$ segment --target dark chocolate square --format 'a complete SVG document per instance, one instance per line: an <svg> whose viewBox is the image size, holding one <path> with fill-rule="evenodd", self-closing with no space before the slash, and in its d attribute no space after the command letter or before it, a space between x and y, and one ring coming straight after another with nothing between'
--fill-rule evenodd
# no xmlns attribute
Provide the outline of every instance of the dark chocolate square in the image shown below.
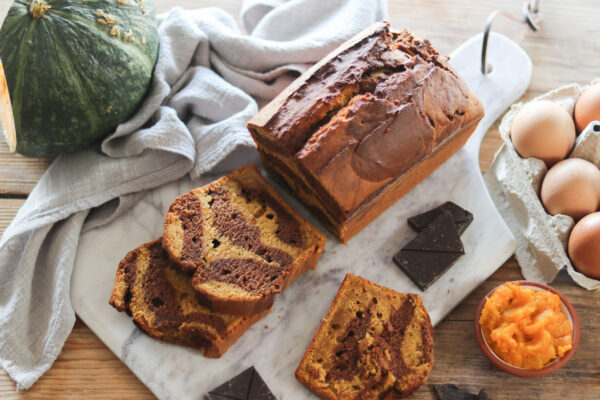
<svg viewBox="0 0 600 400"><path fill-rule="evenodd" d="M407 244L402 250L432 251L433 252L448 252L464 254L464 248L456 227L454 223L452 214L448 211L444 210L419 233L416 238Z"/></svg>
<svg viewBox="0 0 600 400"><path fill-rule="evenodd" d="M488 400L488 396L485 388L480 390L479 394L473 394L469 392L459 388L453 384L444 384L442 385L434 385L435 391L439 400Z"/></svg>
<svg viewBox="0 0 600 400"><path fill-rule="evenodd" d="M408 219L408 223L415 231L419 232L429 225L442 211L449 211L452 215L455 226L456 225L459 236L466 230L473 220L473 214L450 201L449 201L429 211L412 217Z"/></svg>
<svg viewBox="0 0 600 400"><path fill-rule="evenodd" d="M275 397L267 386L258 372L254 367L250 367L230 380L211 390L205 395L205 400L276 400Z"/></svg>
<svg viewBox="0 0 600 400"><path fill-rule="evenodd" d="M418 251L408 250L402 249L394 256L393 260L418 287L423 291L433 284L440 276L448 270L461 255L460 253L452 252L440 252Z"/></svg>

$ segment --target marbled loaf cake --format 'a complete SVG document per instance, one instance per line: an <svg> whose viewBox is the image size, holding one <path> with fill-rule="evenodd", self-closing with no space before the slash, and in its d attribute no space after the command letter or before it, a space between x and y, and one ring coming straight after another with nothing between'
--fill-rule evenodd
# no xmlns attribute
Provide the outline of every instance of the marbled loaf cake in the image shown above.
<svg viewBox="0 0 600 400"><path fill-rule="evenodd" d="M483 115L483 106L462 80L448 65L447 58L439 55L428 42L419 40L407 31L392 32L387 23L378 23L359 34L331 53L301 76L265 107L247 125L255 141L265 168L279 177L314 211L340 240L345 242L437 168L464 144Z"/></svg>
<svg viewBox="0 0 600 400"><path fill-rule="evenodd" d="M213 312L201 304L187 274L174 267L172 262L162 248L162 239L144 244L127 254L119 264L110 303L117 309L132 316L135 324L150 336L171 343L188 346L202 350L206 357L218 358L254 323L270 312L270 308L253 316L245 316L217 313Z"/></svg>
<svg viewBox="0 0 600 400"><path fill-rule="evenodd" d="M324 248L325 236L288 205L266 181L253 164L238 169L203 188L195 189L177 198L171 205L165 219L163 247L182 270L193 273L192 284L210 308L215 311L247 315L261 312L271 307L275 295L288 287L294 279L308 269L314 267Z"/></svg>
<svg viewBox="0 0 600 400"><path fill-rule="evenodd" d="M405 398L425 382L433 366L433 328L420 296L413 294L401 294L357 276L347 274L326 316L305 353L296 371L296 378L322 399L356 399L365 400L372 399L387 400Z"/></svg>

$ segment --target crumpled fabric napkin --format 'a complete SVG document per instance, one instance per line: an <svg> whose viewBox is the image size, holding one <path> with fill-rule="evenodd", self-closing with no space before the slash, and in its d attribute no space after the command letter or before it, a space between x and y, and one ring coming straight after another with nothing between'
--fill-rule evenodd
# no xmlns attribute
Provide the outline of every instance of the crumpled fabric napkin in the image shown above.
<svg viewBox="0 0 600 400"><path fill-rule="evenodd" d="M17 389L27 389L52 365L74 325L75 317L70 301L70 280L80 232L111 221L134 203L144 191L190 174L193 180L208 171L224 171L256 159L254 144L244 125L258 110L257 101L262 104L276 95L301 72L353 35L375 22L384 19L387 11L385 0L247 0L242 4L241 21L246 34L239 28L234 17L217 8L190 10L175 8L159 18L160 50L151 88L140 109L97 147L58 157L43 176L0 239L0 364L17 383Z"/></svg>

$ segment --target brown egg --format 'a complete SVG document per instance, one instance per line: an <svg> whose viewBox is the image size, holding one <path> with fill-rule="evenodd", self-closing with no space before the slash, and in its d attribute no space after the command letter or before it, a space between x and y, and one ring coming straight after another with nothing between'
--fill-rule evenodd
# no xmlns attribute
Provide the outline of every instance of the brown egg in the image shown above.
<svg viewBox="0 0 600 400"><path fill-rule="evenodd" d="M550 101L535 101L526 104L518 113L513 121L511 129L511 138L514 146L519 155L524 158L534 157L543 160L548 167L565 158L573 147L575 139L575 125L569 113L558 104Z"/></svg>
<svg viewBox="0 0 600 400"><path fill-rule="evenodd" d="M588 215L579 221L574 227L570 235L568 245L568 254L574 266L578 271L587 276L596 279L600 279L600 212L596 212Z"/></svg>
<svg viewBox="0 0 600 400"><path fill-rule="evenodd" d="M582 93L577 102L575 107L574 114L575 122L577 127L577 131L580 132L584 130L590 122L600 120L600 83L591 86Z"/></svg>
<svg viewBox="0 0 600 400"><path fill-rule="evenodd" d="M547 211L550 215L563 214L568 215L577 220L597 210L600 205L600 170L593 164L585 160L577 158L569 158L558 163L549 170L543 180L541 190L541 200Z"/></svg>

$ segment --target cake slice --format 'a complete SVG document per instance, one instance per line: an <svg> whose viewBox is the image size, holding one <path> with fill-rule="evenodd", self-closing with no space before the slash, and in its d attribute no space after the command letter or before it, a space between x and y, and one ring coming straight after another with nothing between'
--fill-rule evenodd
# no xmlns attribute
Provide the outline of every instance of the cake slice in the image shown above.
<svg viewBox="0 0 600 400"><path fill-rule="evenodd" d="M168 342L200 349L206 357L218 358L253 324L269 313L270 309L248 317L213 312L201 304L191 284L190 277L173 266L173 263L163 249L161 238L152 242L144 244L127 254L119 264L110 303L118 310L132 316L135 324L143 331L152 337Z"/></svg>
<svg viewBox="0 0 600 400"><path fill-rule="evenodd" d="M305 353L296 371L296 378L322 399L397 399L406 397L424 383L433 366L433 328L420 296L415 294L401 294L354 275L347 274L326 316Z"/></svg>
<svg viewBox="0 0 600 400"><path fill-rule="evenodd" d="M193 274L192 285L212 310L220 312L247 315L261 312L271 307L276 294L287 288L295 278L310 268L314 268L324 248L325 236L290 207L265 180L254 165L247 165L204 187L193 190L177 198L171 205L165 219L163 246L173 260L184 270Z"/></svg>

